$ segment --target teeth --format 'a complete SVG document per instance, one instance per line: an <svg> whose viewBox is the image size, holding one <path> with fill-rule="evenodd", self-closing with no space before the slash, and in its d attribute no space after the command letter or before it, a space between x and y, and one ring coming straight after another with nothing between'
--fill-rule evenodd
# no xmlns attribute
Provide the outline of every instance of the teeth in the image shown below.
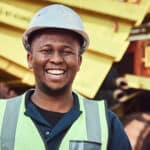
<svg viewBox="0 0 150 150"><path fill-rule="evenodd" d="M64 74L64 70L47 70L47 73L50 74L55 75L59 75Z"/></svg>

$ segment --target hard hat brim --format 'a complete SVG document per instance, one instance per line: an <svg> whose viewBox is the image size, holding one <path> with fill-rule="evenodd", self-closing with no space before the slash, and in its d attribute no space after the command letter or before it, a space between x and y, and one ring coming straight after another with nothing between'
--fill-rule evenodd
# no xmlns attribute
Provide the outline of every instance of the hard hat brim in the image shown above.
<svg viewBox="0 0 150 150"><path fill-rule="evenodd" d="M27 51L30 51L31 48L29 42L30 37L32 33L42 29L59 29L63 30L62 29L70 31L72 31L78 34L82 37L84 42L83 43L83 44L81 48L82 50L82 54L85 50L86 49L87 49L89 45L89 39L88 35L84 32L80 30L76 29L61 28L57 27L47 27L49 26L45 27L47 26L43 27L44 26L40 27L40 26L38 27L33 27L29 29L28 29L24 32L23 37L22 39L23 43L24 46Z"/></svg>

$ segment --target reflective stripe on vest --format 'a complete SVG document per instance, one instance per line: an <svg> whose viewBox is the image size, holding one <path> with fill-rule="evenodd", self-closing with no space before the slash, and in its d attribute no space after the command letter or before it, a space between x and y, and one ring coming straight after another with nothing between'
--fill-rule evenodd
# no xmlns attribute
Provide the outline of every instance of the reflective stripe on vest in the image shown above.
<svg viewBox="0 0 150 150"><path fill-rule="evenodd" d="M85 143L84 144L80 144L79 148L76 150L83 150L86 148L82 148L81 145L85 145L89 147L95 142L96 143L101 143L101 150L106 150L107 148L108 136L108 130L107 123L105 106L104 101L96 102L88 100L84 100L81 96L79 96L80 110L83 112L73 124L68 131L62 141L59 149L62 150L69 150L70 148L70 141L85 141ZM10 145L14 145L14 150L21 150L19 149L26 150L30 150L37 149L44 150L45 148L44 144L41 138L39 133L34 124L29 117L25 116L24 114L25 110L24 103L24 96L23 94L22 99L21 108L19 114L18 121L18 123L16 118L17 125L16 130L15 141L13 139L10 143L7 150L13 150ZM7 130L6 130L2 131L1 132L1 138L6 134L3 132L7 132ZM5 126L6 120L5 122L3 117L3 124L4 128ZM16 110L15 106L14 108L14 112ZM13 113L11 115L14 119ZM15 131L11 131L11 132L15 133ZM6 112L7 110L7 106L5 111ZM10 125L13 123L9 123ZM92 142L92 144L88 143ZM14 144L13 141L16 143ZM9 128L12 129L12 127ZM17 100L12 100L15 101ZM15 126L14 129L15 130Z"/></svg>
<svg viewBox="0 0 150 150"><path fill-rule="evenodd" d="M19 113L17 123L16 131L14 143L14 150L45 150L45 146L39 133L32 120L28 117L24 115L25 109L25 101L24 103L25 98L25 94L23 94L20 98L21 104ZM0 117L6 115L1 113L8 111L6 110L2 112L1 111L1 107L3 110L3 107L6 108L5 105L7 101L8 100L0 100ZM2 127L1 130L0 136L2 136ZM1 120L1 124L0 126L2 126L3 122ZM12 115L11 113L12 118L14 117L12 112ZM16 100L11 101L15 103ZM6 150L12 150L10 149L3 149ZM14 106L14 112L16 108ZM9 121L7 120L8 122L6 123L9 123ZM4 132L3 134L5 134ZM1 150L3 150L2 148ZM4 118L3 119L4 121Z"/></svg>
<svg viewBox="0 0 150 150"><path fill-rule="evenodd" d="M79 95L78 94L80 106L80 111L81 109L82 113L80 116L72 125L63 139L60 146L60 150L73 150L69 148L72 147L76 148L74 149L77 150L86 150L86 148L84 146L86 146L87 143L94 144L92 143L96 143L96 144L101 142L101 146L100 146L99 150L107 150L108 138L108 126L107 119L105 102L104 101L100 101L86 100L82 97ZM88 141L91 140L91 136L92 137L94 136L95 141ZM87 111L93 111L92 112L90 115L89 114L87 114L86 115ZM92 117L93 118L86 120L88 115L88 117ZM91 134L92 130L96 135ZM96 150L97 145L95 145L94 150ZM92 108L93 106L92 110L91 109L89 110L91 104ZM74 146L73 146L75 142L76 142L76 146ZM98 119L100 122L101 123L97 123ZM98 111L93 109L97 109L98 107ZM101 128L99 129L93 129L95 128ZM97 125L92 125L92 124L96 124ZM98 132L100 132L101 133L95 133ZM99 117L99 120L98 118L96 117ZM101 140L101 141L99 140L100 138ZM88 150L89 147L87 147ZM87 106L88 104L88 108ZM79 145L80 143L80 147ZM88 102L85 102L86 101ZM100 127L99 125L100 124Z"/></svg>
<svg viewBox="0 0 150 150"><path fill-rule="evenodd" d="M85 111L86 115L86 121L87 137L89 141L90 141L102 143L101 138L101 129L100 120L98 104L97 103L90 100L91 101L87 100L84 100Z"/></svg>
<svg viewBox="0 0 150 150"><path fill-rule="evenodd" d="M2 130L0 139L1 143L1 150L14 150L15 135L17 123L18 121L18 116L20 107L21 99L20 101L21 97L22 96L18 96L18 97L13 98L7 102L4 115L3 119Z"/></svg>

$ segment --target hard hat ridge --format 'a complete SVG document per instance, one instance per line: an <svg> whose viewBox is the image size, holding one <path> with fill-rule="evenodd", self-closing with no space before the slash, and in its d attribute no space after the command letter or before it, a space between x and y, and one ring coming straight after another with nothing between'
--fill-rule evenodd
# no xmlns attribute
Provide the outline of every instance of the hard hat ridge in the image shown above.
<svg viewBox="0 0 150 150"><path fill-rule="evenodd" d="M54 4L43 8L36 13L33 17L26 31L24 32L23 37L23 43L26 49L29 51L30 49L29 39L31 34L36 31L39 30L47 28L53 28L69 30L74 32L80 35L84 40L82 47L83 51L88 47L89 43L89 39L87 34L84 30L84 29L81 18L80 17L77 13L70 8L63 5L58 4Z"/></svg>

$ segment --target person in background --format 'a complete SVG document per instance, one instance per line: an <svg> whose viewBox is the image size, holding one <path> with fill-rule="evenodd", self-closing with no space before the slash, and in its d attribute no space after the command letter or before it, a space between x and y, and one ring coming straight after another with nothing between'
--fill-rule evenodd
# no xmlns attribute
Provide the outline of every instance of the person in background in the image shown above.
<svg viewBox="0 0 150 150"><path fill-rule="evenodd" d="M4 98L3 99L14 97L18 95L17 94L16 91L12 88L11 88L6 84L4 82L0 82L0 98Z"/></svg>
<svg viewBox="0 0 150 150"><path fill-rule="evenodd" d="M0 98L7 98L9 89L7 85L2 82L0 82Z"/></svg>
<svg viewBox="0 0 150 150"><path fill-rule="evenodd" d="M72 84L78 71L80 70L80 66L82 62L82 56L88 47L89 43L88 35L84 29L82 22L78 14L70 8L66 6L58 4L54 4L43 8L36 13L32 19L27 29L23 35L23 43L27 52L27 60L30 70L32 68L35 79L35 89L30 89L21 95L6 101L1 100L0 103L1 133L0 131L1 150L7 149L8 150L67 150L131 150L130 144L122 125L116 115L107 108L104 101L100 101L88 100L72 90Z"/></svg>
<svg viewBox="0 0 150 150"><path fill-rule="evenodd" d="M118 64L116 63L114 63L111 68L103 82L100 88L95 97L95 99L104 99L106 100L109 107L110 107L114 105L119 102L119 103L122 102L126 101L128 98L128 91L130 88L129 89L128 84L123 74L120 73L118 68Z"/></svg>

